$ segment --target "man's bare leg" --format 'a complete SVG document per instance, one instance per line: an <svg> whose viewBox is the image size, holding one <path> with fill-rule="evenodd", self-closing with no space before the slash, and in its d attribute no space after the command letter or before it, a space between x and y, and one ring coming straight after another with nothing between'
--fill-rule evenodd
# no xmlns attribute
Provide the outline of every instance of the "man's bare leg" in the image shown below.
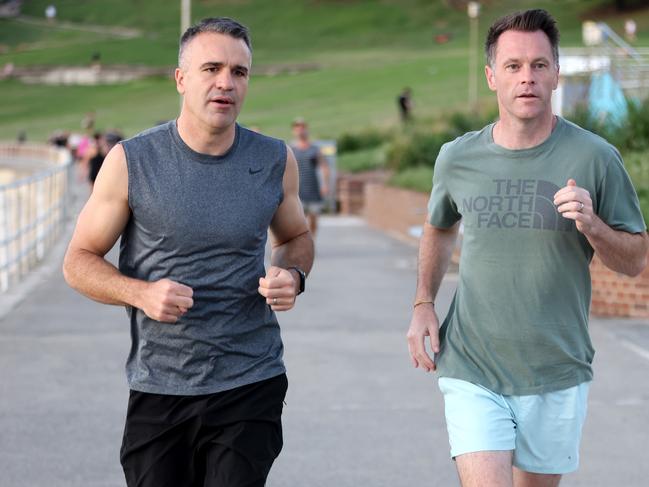
<svg viewBox="0 0 649 487"><path fill-rule="evenodd" d="M513 470L514 487L558 487L561 479L561 474L542 474L527 472L514 467Z"/></svg>
<svg viewBox="0 0 649 487"><path fill-rule="evenodd" d="M462 487L513 487L512 451L483 451L460 455L455 458L456 464Z"/></svg>

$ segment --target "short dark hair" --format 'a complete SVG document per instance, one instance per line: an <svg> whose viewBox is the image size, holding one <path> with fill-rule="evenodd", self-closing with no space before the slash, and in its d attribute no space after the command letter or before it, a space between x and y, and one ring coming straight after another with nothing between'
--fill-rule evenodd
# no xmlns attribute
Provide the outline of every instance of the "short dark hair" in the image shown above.
<svg viewBox="0 0 649 487"><path fill-rule="evenodd" d="M252 46L249 29L246 26L231 18L227 17L213 17L204 19L187 29L180 38L178 60L178 65L180 66L186 45L195 37L199 34L206 32L218 33L228 35L234 38L243 40L251 53L252 51Z"/></svg>
<svg viewBox="0 0 649 487"><path fill-rule="evenodd" d="M485 51L488 64L493 67L495 62L497 42L500 35L509 30L525 32L534 32L540 30L546 34L551 44L555 65L559 66L559 54L558 50L559 40L559 31L555 19L546 10L540 9L533 9L529 10L516 12L496 20L489 29L485 44Z"/></svg>

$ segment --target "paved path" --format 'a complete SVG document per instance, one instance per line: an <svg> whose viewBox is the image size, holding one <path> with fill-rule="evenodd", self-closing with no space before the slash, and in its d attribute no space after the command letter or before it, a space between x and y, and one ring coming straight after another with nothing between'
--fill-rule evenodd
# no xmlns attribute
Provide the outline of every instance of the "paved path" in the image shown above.
<svg viewBox="0 0 649 487"><path fill-rule="evenodd" d="M368 228L357 219L329 218L324 221L318 240L317 264L295 311L281 315L290 385L285 410L285 447L269 478L268 487L367 487L458 486L452 462L448 458L441 399L433 377L410 367L404 340L415 282L416 249ZM118 459L127 393L122 369L130 341L124 310L96 304L66 288L59 272L61 248L31 281L28 296L0 321L0 486L5 487L124 487ZM582 469L564 479L563 487L645 487L649 473L646 450L649 440L649 322L592 320L592 334L598 350L595 367L597 375L592 391L582 450ZM456 281L450 274L441 289L440 308L447 307ZM0 313L21 297L17 291L0 299Z"/></svg>

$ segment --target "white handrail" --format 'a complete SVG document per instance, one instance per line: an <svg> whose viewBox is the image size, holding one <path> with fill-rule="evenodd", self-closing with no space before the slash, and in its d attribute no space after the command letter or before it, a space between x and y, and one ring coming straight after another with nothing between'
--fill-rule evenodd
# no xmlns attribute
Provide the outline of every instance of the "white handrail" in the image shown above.
<svg viewBox="0 0 649 487"><path fill-rule="evenodd" d="M44 258L47 252L57 241L67 217L67 213L70 205L70 187L72 159L67 150L47 146L12 144L0 144L0 166L20 169L21 161L38 162L39 168L32 170L29 176L16 179L6 184L0 184L0 292L4 292L17 283Z"/></svg>

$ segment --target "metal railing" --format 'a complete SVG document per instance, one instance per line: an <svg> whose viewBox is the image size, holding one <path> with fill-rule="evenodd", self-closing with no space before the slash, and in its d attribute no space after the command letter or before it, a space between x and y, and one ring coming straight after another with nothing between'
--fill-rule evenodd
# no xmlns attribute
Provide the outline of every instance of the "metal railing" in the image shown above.
<svg viewBox="0 0 649 487"><path fill-rule="evenodd" d="M70 205L70 187L72 164L71 157L68 151L51 147L30 145L0 144L0 167L22 172L29 171L29 175L0 185L0 292L4 292L17 283L44 258L48 250L57 242L67 218Z"/></svg>
<svg viewBox="0 0 649 487"><path fill-rule="evenodd" d="M581 58L584 65L584 73L589 75L601 72L610 72L613 77L619 84L626 97L643 100L649 96L649 48L634 48L632 57L626 50L610 45L601 45L603 46L580 48L562 48L560 59L564 56Z"/></svg>

